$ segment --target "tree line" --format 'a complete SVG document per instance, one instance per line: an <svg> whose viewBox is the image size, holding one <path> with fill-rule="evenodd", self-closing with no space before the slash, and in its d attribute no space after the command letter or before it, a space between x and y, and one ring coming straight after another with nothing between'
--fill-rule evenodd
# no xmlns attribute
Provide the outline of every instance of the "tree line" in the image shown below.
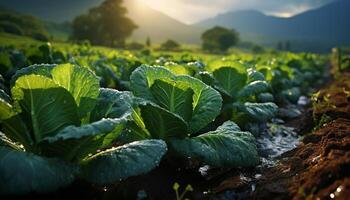
<svg viewBox="0 0 350 200"><path fill-rule="evenodd" d="M73 31L70 39L77 41L88 40L93 44L114 47L125 47L125 41L138 27L131 19L127 17L127 9L122 4L122 0L105 0L102 4L97 7L92 8L86 13L75 18L72 23ZM203 42L202 45L203 50L213 52L222 52L226 51L231 47L238 43L239 39L239 33L234 30L216 26L204 32L201 37ZM169 39L161 45L161 49L166 50L174 50L179 48L179 44L175 41ZM141 46L136 43L131 43L130 48L137 48ZM147 38L146 45L150 46L150 38Z"/></svg>

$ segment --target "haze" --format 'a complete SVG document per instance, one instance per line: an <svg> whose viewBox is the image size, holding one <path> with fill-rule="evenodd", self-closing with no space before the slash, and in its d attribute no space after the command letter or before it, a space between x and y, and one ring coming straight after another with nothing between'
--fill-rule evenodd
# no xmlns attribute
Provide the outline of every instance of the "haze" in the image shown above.
<svg viewBox="0 0 350 200"><path fill-rule="evenodd" d="M268 15L272 15L282 17L289 17L300 13L308 10L317 8L327 3L329 3L336 0L139 0L142 1L151 7L164 13L185 23L189 24L194 23L207 18L215 16L218 14L223 13L229 11L233 11L247 9L252 9L261 11Z"/></svg>

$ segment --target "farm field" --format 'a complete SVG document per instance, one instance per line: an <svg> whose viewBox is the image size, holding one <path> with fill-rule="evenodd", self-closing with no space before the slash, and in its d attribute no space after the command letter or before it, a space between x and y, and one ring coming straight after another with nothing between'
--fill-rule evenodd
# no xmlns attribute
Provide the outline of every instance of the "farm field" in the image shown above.
<svg viewBox="0 0 350 200"><path fill-rule="evenodd" d="M244 53L222 56L205 54L140 51L124 51L81 45L43 44L13 47L3 47L1 51L2 96L2 154L7 155L7 162L2 162L1 169L10 173L21 172L25 183L20 188L16 182L2 182L3 192L8 194L37 192L42 193L53 192L61 188L64 192L52 193L58 197L74 190L78 196L80 190L89 189L87 196L106 197L113 195L129 198L137 198L133 195L142 193L160 198L164 195L174 198L173 184L179 183L180 191L191 184L187 196L199 195L206 196L225 195L225 190L239 195L253 195L254 191L245 189L243 194L239 192L243 188L257 184L257 194L270 185L265 183L259 188L260 180L269 181L270 170L281 169L277 161L282 157L301 157L304 152L302 144L314 143L321 139L309 139L321 137L323 129L346 125L348 100L331 99L327 92L338 85L315 92L329 80L329 57L312 54L274 53L253 55ZM347 75L333 84L344 85L336 94L347 93ZM329 140L319 151L307 156L312 160L326 148L328 153L333 149ZM37 179L38 183L33 183L33 177L54 178L67 176L58 182L47 182L43 179ZM314 124L332 122L311 134ZM37 167L29 168L18 164L20 158ZM300 145L301 152L290 155L286 152ZM62 100L48 104L53 95ZM48 162L52 157L58 158L60 163ZM49 170L51 174L34 169L38 167ZM307 134L299 145L298 137ZM74 154L66 150L76 146ZM311 191L306 185L305 194ZM324 98L328 102L317 102ZM154 189L160 187L164 193ZM309 110L311 106L313 100L313 111ZM346 113L338 117L338 113Z"/></svg>
<svg viewBox="0 0 350 200"><path fill-rule="evenodd" d="M232 11L192 24L172 20L174 13L165 16L164 11L138 4L138 11L132 1L124 3L120 0L107 0L93 3L89 1L62 4L76 6L65 15L53 17L47 13L48 20L38 14L40 0L32 0L34 7L27 11L22 10L31 5L25 3L17 9L10 3L0 3L0 199L92 199L96 200L123 199L168 200L208 199L212 200L251 199L347 199L350 193L350 51L347 39L316 41L320 36L315 33L315 39L284 33L284 37L259 33L243 28L241 23L231 21L237 28L227 25L230 16L247 17L246 24L251 23L253 11ZM300 14L285 18L264 14L265 20L272 27L293 27L302 18L334 9L340 10L339 5L349 5L340 0L332 3L316 6ZM160 35L149 28L150 15L160 20L150 27L165 27ZM144 45L138 38L142 36L146 39ZM277 10L284 8L273 2ZM160 37L170 38L161 43ZM55 2L44 8L50 10ZM175 27L170 33L166 28ZM338 34L336 24L333 33ZM57 6L58 10L68 9ZM269 44L261 43L265 39Z"/></svg>

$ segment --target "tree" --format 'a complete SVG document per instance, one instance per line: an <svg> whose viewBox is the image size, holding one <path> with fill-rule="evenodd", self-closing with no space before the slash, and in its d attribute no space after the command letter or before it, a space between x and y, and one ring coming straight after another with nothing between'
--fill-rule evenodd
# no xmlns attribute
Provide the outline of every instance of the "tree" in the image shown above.
<svg viewBox="0 0 350 200"><path fill-rule="evenodd" d="M144 48L144 44L137 42L133 41L135 42L128 43L126 46L127 49L134 50L140 50Z"/></svg>
<svg viewBox="0 0 350 200"><path fill-rule="evenodd" d="M161 45L161 49L164 50L175 50L179 48L180 46L176 41L172 40L168 39L170 40L168 40L162 44Z"/></svg>
<svg viewBox="0 0 350 200"><path fill-rule="evenodd" d="M231 47L237 44L239 40L239 33L237 32L233 29L227 29L223 27L216 26L216 27L210 29L206 31L202 34L201 38L203 42L202 47L204 50L211 51L226 51Z"/></svg>
<svg viewBox="0 0 350 200"><path fill-rule="evenodd" d="M291 46L290 41L286 41L285 45L285 49L286 51L290 51L291 50Z"/></svg>
<svg viewBox="0 0 350 200"><path fill-rule="evenodd" d="M146 45L147 47L151 47L151 41L150 37L147 37L146 41Z"/></svg>
<svg viewBox="0 0 350 200"><path fill-rule="evenodd" d="M265 51L265 50L262 46L258 45L254 45L252 48L252 53L257 54L264 53Z"/></svg>
<svg viewBox="0 0 350 200"><path fill-rule="evenodd" d="M30 15L21 15L17 13L15 13L4 11L0 11L0 32L5 32L18 35L22 35L31 37L37 40L44 41L46 41L45 42L49 40L50 35L47 30L42 21L35 17Z"/></svg>
<svg viewBox="0 0 350 200"><path fill-rule="evenodd" d="M282 51L283 50L283 46L282 42L278 42L277 45L277 47L276 47L278 51Z"/></svg>
<svg viewBox="0 0 350 200"><path fill-rule="evenodd" d="M89 40L92 44L99 45L113 46L120 45L124 45L125 39L132 34L132 33L137 27L132 20L127 17L126 18L127 10L122 4L122 0L105 0L100 6L90 9L88 13L79 16L74 19L73 24L73 33L71 39L76 40Z"/></svg>

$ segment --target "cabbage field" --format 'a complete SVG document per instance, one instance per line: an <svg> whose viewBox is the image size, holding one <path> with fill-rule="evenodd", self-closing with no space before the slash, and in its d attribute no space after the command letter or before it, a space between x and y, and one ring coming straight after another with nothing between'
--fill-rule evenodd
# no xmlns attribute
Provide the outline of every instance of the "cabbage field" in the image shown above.
<svg viewBox="0 0 350 200"><path fill-rule="evenodd" d="M4 46L0 48L0 194L10 198L68 198L74 196L97 199L229 199L269 198L271 194L300 199L307 198L312 199L320 194L321 189L314 189L319 183L302 187L302 181L284 185L279 177L287 171L290 177L296 177L312 163L297 165L298 161L288 158L292 157L306 163L312 153L291 154L308 143L315 144L311 151L315 152L318 147L316 138L322 135L313 134L339 118L343 118L342 124L350 124L346 119L348 115L349 88L345 55L320 55L308 53L271 52L255 54L241 52L227 55L186 52L172 52L144 50L128 51L82 45L55 45L47 44ZM333 178L321 183L329 185L334 182L335 191L343 190L335 182L342 173L348 173L349 161L335 166L343 167ZM341 93L346 94L342 111L337 111L339 99L331 99ZM327 154L320 152L310 159L317 163L319 158L327 157L334 147L328 146ZM337 85L330 85L331 70L334 76L333 80L343 80ZM342 144L341 150L349 150L349 146ZM326 194L341 195L330 190ZM336 87L340 90L336 94L331 93ZM342 63L341 67L336 68L334 63Z"/></svg>

